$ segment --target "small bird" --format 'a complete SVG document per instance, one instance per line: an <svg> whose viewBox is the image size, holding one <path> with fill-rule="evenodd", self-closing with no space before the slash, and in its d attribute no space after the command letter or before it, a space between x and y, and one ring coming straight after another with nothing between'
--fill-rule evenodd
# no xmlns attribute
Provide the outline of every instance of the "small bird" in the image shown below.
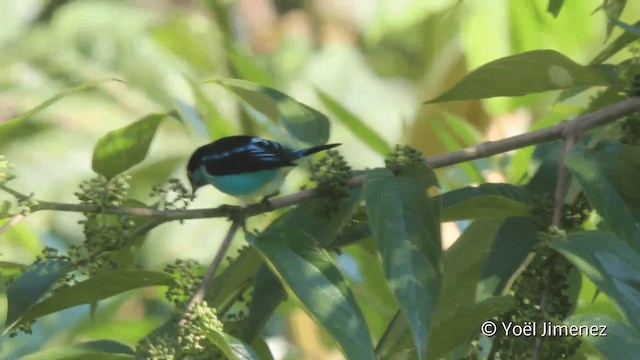
<svg viewBox="0 0 640 360"><path fill-rule="evenodd" d="M276 142L252 136L240 135L221 138L199 148L192 154L187 166L187 174L194 195L198 188L210 184L222 192L239 198L245 202L258 196L268 197L277 194L288 172L296 165L294 161L320 151L336 147L341 144L333 144L321 145L299 150L294 150Z"/></svg>

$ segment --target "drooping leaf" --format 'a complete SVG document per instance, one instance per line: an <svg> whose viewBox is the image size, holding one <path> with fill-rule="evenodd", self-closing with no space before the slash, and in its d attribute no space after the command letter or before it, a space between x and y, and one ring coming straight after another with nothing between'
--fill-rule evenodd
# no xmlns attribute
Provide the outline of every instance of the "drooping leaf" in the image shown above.
<svg viewBox="0 0 640 360"><path fill-rule="evenodd" d="M501 96L518 96L532 93L586 86L603 86L610 85L609 80L598 70L594 68L577 64L562 54L552 50L536 50L506 57L488 63L471 72L451 89L426 103L432 103L456 100L465 100L496 97Z"/></svg>
<svg viewBox="0 0 640 360"><path fill-rule="evenodd" d="M500 218L503 217L524 216L529 214L531 210L531 206L526 192L520 187L508 184L482 184L476 187L468 187L451 191L441 195L442 201L442 217L444 221L467 219Z"/></svg>
<svg viewBox="0 0 640 360"><path fill-rule="evenodd" d="M335 118L344 125L358 138L366 144L372 149L382 155L385 156L391 152L391 148L385 139L372 129L361 119L339 103L333 98L324 92L316 88L316 93L323 104L330 112L334 114Z"/></svg>
<svg viewBox="0 0 640 360"><path fill-rule="evenodd" d="M88 359L97 360L133 360L134 358L132 349L125 345L114 341L106 340L98 340L89 342L56 347L21 357L18 360L84 360Z"/></svg>
<svg viewBox="0 0 640 360"><path fill-rule="evenodd" d="M249 247L241 251L241 252L221 273L212 279L206 291L205 299L210 306L216 308L224 307L230 299L249 288L262 262L261 258L256 249Z"/></svg>
<svg viewBox="0 0 640 360"><path fill-rule="evenodd" d="M173 279L168 273L143 270L120 270L96 275L86 280L69 287L58 290L50 297L35 305L21 317L20 322L25 322L34 319L65 309L84 304L91 304L96 302L119 294L130 290L152 286L167 286L173 284Z"/></svg>
<svg viewBox="0 0 640 360"><path fill-rule="evenodd" d="M439 265L441 250L439 231L439 211L435 201L427 196L426 191L429 184L422 179L405 176L396 177L387 169L369 170L363 188L363 195L366 202L366 210L372 233L382 257L384 271L388 282L398 301L403 313L408 319L419 358L423 358L427 344L428 330L440 291L440 277Z"/></svg>
<svg viewBox="0 0 640 360"><path fill-rule="evenodd" d="M463 306L456 308L452 314L441 321L433 323L430 330L429 346L427 349L427 359L440 359L449 351L459 345L469 341L479 334L481 326L485 321L512 309L517 305L512 296L499 296L486 299L478 303Z"/></svg>
<svg viewBox="0 0 640 360"><path fill-rule="evenodd" d="M627 241L629 245L636 249L640 249L640 226L627 206L617 190L604 174L596 159L596 154L579 143L571 149L565 161L568 168L572 174L578 181L590 203L600 215L608 229L614 232Z"/></svg>
<svg viewBox="0 0 640 360"><path fill-rule="evenodd" d="M0 139L2 139L8 132L21 124L33 116L36 115L51 105L64 98L86 90L92 89L108 81L120 81L116 79L103 79L101 80L93 81L72 88L66 89L56 94L30 110L22 114L3 122L0 126Z"/></svg>
<svg viewBox="0 0 640 360"><path fill-rule="evenodd" d="M207 332L207 337L211 343L223 352L227 359L232 360L261 360L252 348L238 339L221 331L212 329Z"/></svg>
<svg viewBox="0 0 640 360"><path fill-rule="evenodd" d="M305 310L312 317L333 337L347 358L360 359L374 359L373 348L365 320L343 277L333 263L328 253L316 247L314 239L297 228L291 227L261 233L258 238L249 235L250 244L258 249L271 269L280 279L287 291Z"/></svg>
<svg viewBox="0 0 640 360"><path fill-rule="evenodd" d="M587 334L579 337L581 341L589 344L596 348L606 359L626 359L630 360L635 359L640 350L640 333L624 323L602 314L576 314L571 316L564 321L566 324L578 327L586 327L590 331L595 330L590 334L585 330L581 330L581 334ZM601 331L605 331L606 336L602 336ZM602 326L606 327L603 330Z"/></svg>
<svg viewBox="0 0 640 360"><path fill-rule="evenodd" d="M583 231L569 234L566 240L558 240L551 243L552 247L559 252L580 269L580 271L596 284L599 289L618 305L636 331L640 330L640 280L640 254L632 248L623 240L611 232L599 231Z"/></svg>
<svg viewBox="0 0 640 360"><path fill-rule="evenodd" d="M5 329L8 328L26 312L36 304L49 290L68 270L66 262L57 260L43 260L30 266L19 276L10 285L7 290L8 309Z"/></svg>
<svg viewBox="0 0 640 360"><path fill-rule="evenodd" d="M267 265L260 261L262 264L255 276L253 294L249 309L249 314L243 323L242 334L242 339L248 342L252 342L264 327L266 323L272 316L276 309L286 297L286 292L279 279L268 267Z"/></svg>
<svg viewBox="0 0 640 360"><path fill-rule="evenodd" d="M537 243L539 230L531 217L512 217L507 219L500 228L492 244L491 249L486 259L481 275L481 279L478 285L478 300L482 300L500 294L513 274L523 262L533 247Z"/></svg>
<svg viewBox="0 0 640 360"><path fill-rule="evenodd" d="M144 160L147 154L149 147L159 125L166 118L167 114L152 114L122 128L111 131L101 138L96 145L93 154L92 167L95 172L109 178L125 171Z"/></svg>
<svg viewBox="0 0 640 360"><path fill-rule="evenodd" d="M242 99L248 105L274 123L283 126L291 136L300 141L314 145L326 144L329 138L330 123L327 117L318 111L298 101L277 90L247 81L234 79L211 79L204 82L214 82L224 86Z"/></svg>
<svg viewBox="0 0 640 360"><path fill-rule="evenodd" d="M255 62L256 57L252 57L238 50L230 49L227 54L227 55L236 74L243 79L263 86L274 87L275 83L271 76L257 64Z"/></svg>

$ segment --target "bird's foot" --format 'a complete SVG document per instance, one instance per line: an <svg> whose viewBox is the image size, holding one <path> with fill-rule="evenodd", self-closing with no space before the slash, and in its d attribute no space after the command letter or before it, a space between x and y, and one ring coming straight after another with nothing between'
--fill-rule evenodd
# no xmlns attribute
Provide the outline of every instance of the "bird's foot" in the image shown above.
<svg viewBox="0 0 640 360"><path fill-rule="evenodd" d="M271 194L266 195L261 199L260 204L265 208L268 210L273 210L273 208L270 198L274 197L280 194L280 192L279 190Z"/></svg>
<svg viewBox="0 0 640 360"><path fill-rule="evenodd" d="M245 207L240 206L230 205L225 204L218 207L228 219L233 222L238 222L242 224L243 229L245 229L245 224L246 216Z"/></svg>

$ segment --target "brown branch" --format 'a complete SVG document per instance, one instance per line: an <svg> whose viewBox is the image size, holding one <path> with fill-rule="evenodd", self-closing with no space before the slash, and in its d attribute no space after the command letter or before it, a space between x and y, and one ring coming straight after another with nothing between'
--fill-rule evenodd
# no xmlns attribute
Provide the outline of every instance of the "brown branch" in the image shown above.
<svg viewBox="0 0 640 360"><path fill-rule="evenodd" d="M640 97L631 97L592 113L539 130L495 141L484 142L478 145L457 151L431 157L425 160L432 168L439 168L487 157L517 149L559 139L565 139L575 133L582 133L615 120L623 116L631 114L640 110ZM183 210L160 210L143 207L103 207L99 206L42 201L31 208L31 212L49 210L88 213L101 213L156 218L162 222L192 219L224 217L232 217L240 211L247 217L258 215L276 209L283 208L297 204L317 196L317 189L308 189L293 194L272 198L265 202L256 203L243 208L226 205L214 208ZM359 175L350 179L348 184L353 187L359 187L364 181L366 175ZM19 198L26 198L30 197L0 184L0 189Z"/></svg>

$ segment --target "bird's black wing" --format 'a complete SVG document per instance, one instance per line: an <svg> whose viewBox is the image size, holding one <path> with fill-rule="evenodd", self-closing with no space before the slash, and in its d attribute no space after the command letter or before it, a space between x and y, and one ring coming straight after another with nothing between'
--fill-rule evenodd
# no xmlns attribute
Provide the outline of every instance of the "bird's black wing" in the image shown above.
<svg viewBox="0 0 640 360"><path fill-rule="evenodd" d="M250 136L232 136L217 140L196 150L192 158L206 169L207 173L214 176L238 174L278 168L295 165L292 161L298 158L292 150L278 143L263 139Z"/></svg>

